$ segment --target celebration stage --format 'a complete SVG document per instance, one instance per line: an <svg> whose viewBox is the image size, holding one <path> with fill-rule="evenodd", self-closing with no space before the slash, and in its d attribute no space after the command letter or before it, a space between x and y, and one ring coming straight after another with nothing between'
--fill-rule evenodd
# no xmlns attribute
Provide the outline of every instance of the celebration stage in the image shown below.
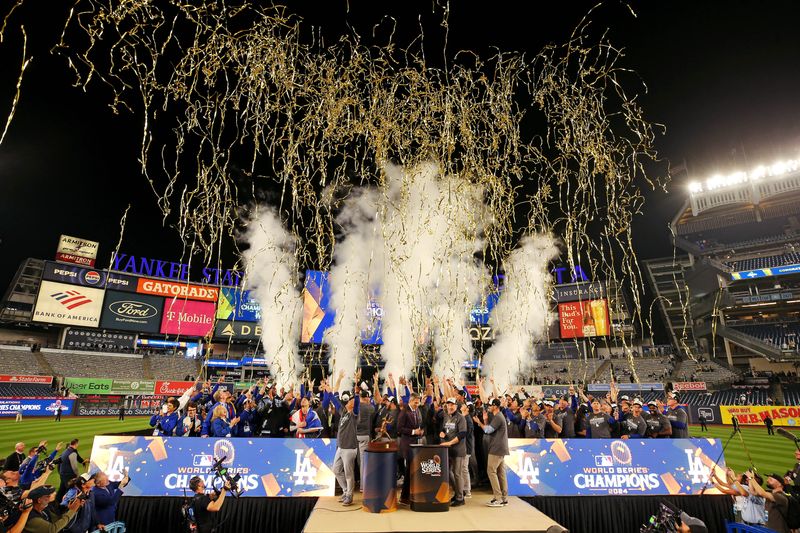
<svg viewBox="0 0 800 533"><path fill-rule="evenodd" d="M239 484L245 491L242 498L228 498L219 516L218 533L250 530L317 533L392 531L532 531L551 532L567 530L572 532L637 531L658 509L663 500L706 522L710 531L724 531L725 520L733 520L730 497L718 495L709 482L711 470L724 468L720 442L713 439L660 439L639 441L562 439L510 439L506 467L511 503L503 508L490 508L485 505L490 495L476 491L466 505L440 513L413 512L404 507L392 513L371 514L363 511L359 494L355 506L345 508L336 502L332 466L337 442L329 439L198 439L122 436L97 436L94 443L91 471L102 470L117 478L126 469L133 476L120 505L118 516L129 525L128 531L183 531L179 512L190 477L201 476L208 486L221 486L220 471L240 475ZM420 469L446 489L445 461L440 469Z"/></svg>

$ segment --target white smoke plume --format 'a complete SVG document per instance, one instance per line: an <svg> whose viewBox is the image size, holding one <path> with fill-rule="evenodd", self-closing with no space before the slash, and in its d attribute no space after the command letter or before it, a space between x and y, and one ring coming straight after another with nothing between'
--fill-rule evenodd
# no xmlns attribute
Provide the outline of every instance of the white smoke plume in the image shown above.
<svg viewBox="0 0 800 533"><path fill-rule="evenodd" d="M325 333L324 342L330 346L329 364L332 375L337 375L343 369L347 378L343 383L347 388L358 363L361 344L361 333L373 318L369 314L368 304L371 285L380 280L380 276L375 274L382 269L383 246L376 224L378 197L377 190L361 189L347 199L337 222L343 226L346 237L343 241L337 242L334 252L334 261L329 279L331 290L330 305L336 312L334 323Z"/></svg>
<svg viewBox="0 0 800 533"><path fill-rule="evenodd" d="M483 364L485 373L494 377L498 391L506 391L509 385L517 382L516 377L519 373L526 373L533 363L533 342L545 338L549 322L549 295L552 278L549 272L549 262L560 254L553 236L546 234L525 235L519 247L513 250L504 262L505 278L505 287L492 313L491 322L496 334L495 342L485 354Z"/></svg>
<svg viewBox="0 0 800 533"><path fill-rule="evenodd" d="M346 228L346 238L337 247L331 276L332 300L337 311L335 326L325 337L332 350L332 371L344 368L347 374L354 368L359 346L359 334L364 325L367 295L371 287L379 287L382 306L383 345L380 352L386 364L384 372L408 376L417 358L432 341L434 354L434 372L450 377L459 377L462 362L472 357L472 350L469 332L469 311L478 300L485 280L485 269L473 256L483 245L480 238L487 217L481 188L460 177L442 175L436 163L426 163L412 169L391 165L384 167L385 184L382 190L366 190L353 201L346 204L338 220Z"/></svg>
<svg viewBox="0 0 800 533"><path fill-rule="evenodd" d="M286 230L276 212L270 208L259 208L256 215L249 221L245 239L250 246L243 254L246 264L247 279L262 309L262 342L271 373L279 387L287 387L295 383L303 368L298 352L298 340L300 335L302 316L302 299L297 287L298 266L295 252L297 245L297 238Z"/></svg>

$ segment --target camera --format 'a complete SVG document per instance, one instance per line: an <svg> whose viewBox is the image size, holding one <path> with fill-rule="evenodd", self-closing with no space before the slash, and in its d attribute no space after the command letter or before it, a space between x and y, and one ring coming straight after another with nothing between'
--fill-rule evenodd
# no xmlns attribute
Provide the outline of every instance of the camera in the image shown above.
<svg viewBox="0 0 800 533"><path fill-rule="evenodd" d="M227 490L235 497L241 496L245 489L238 486L238 483L241 477L239 473L231 476L227 468L221 465L228 457L224 456L213 463L211 469L214 473L214 478L212 482L212 486L215 492L219 494L225 489L225 483L229 484Z"/></svg>
<svg viewBox="0 0 800 533"><path fill-rule="evenodd" d="M672 533L677 531L677 527L680 523L680 511L677 509L662 502L657 513L651 516L649 520L641 526L640 533Z"/></svg>
<svg viewBox="0 0 800 533"><path fill-rule="evenodd" d="M41 459L37 465L36 469L39 470L46 468L53 470L62 463L62 457L58 457L51 459L47 458Z"/></svg>
<svg viewBox="0 0 800 533"><path fill-rule="evenodd" d="M6 491L0 491L0 522L6 526L12 526L19 518L20 512L32 507L32 503L25 504L22 499L18 499L21 493L10 493Z"/></svg>

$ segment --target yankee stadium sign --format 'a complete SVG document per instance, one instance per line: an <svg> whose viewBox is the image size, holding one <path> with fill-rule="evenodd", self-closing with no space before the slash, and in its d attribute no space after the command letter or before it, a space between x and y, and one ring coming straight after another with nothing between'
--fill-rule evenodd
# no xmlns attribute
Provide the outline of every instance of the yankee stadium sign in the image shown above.
<svg viewBox="0 0 800 533"><path fill-rule="evenodd" d="M149 276L189 282L190 278L189 272L190 268L188 264L134 256L121 253L115 253L110 270L125 272L142 276ZM201 282L215 285L232 286L237 286L241 283L242 273L232 269L218 269L204 266L201 270Z"/></svg>

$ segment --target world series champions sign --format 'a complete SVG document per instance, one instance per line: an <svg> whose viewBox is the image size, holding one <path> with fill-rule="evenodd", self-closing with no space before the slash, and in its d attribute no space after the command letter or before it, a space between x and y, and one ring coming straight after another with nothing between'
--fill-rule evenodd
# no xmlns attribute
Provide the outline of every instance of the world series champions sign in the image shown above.
<svg viewBox="0 0 800 533"><path fill-rule="evenodd" d="M90 472L104 471L112 481L121 480L127 469L131 480L125 491L125 496L183 496L184 490L189 491L189 480L194 476L202 477L207 487L222 486L211 468L215 460L226 457L222 464L231 476L240 474L239 486L245 489L244 497L304 497L333 496L335 480L332 470L337 441L329 439L263 439L233 438L228 439L168 437L96 436L92 451Z"/></svg>
<svg viewBox="0 0 800 533"><path fill-rule="evenodd" d="M182 496L192 476L200 476L209 488L215 483L212 463L225 456L223 465L231 475L240 474L245 497L313 497L334 495L335 479L332 472L336 446L335 439L249 439L243 438L209 439L171 437L96 436L92 452L90 472L105 471L112 481L121 479L127 469L132 479L125 491L126 496ZM712 469L716 468L717 475L724 478L725 466L720 442L716 439L509 439L510 454L505 458L509 495L518 496L655 495L697 495L705 490L705 494L719 494L710 479Z"/></svg>
<svg viewBox="0 0 800 533"><path fill-rule="evenodd" d="M509 439L510 455L505 457L509 494L516 496L572 496L595 495L687 495L700 494L705 489L705 494L719 494L710 480L712 468L716 468L717 475L724 480L725 466L720 442L716 439ZM715 461L719 456L720 462L715 466Z"/></svg>

